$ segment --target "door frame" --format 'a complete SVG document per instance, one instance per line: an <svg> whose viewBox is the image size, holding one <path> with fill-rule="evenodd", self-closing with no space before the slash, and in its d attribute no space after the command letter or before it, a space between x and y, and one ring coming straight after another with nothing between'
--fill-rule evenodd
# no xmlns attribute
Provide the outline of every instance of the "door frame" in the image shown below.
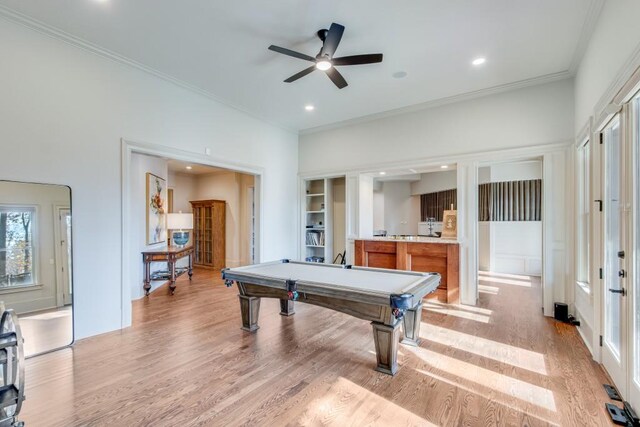
<svg viewBox="0 0 640 427"><path fill-rule="evenodd" d="M640 217L640 96L640 92L636 92L630 100L627 110L627 116L629 125L628 134L630 145L629 149L630 165L632 173L631 179L634 184L630 190L631 214L630 218L632 234L630 241L630 260L634 265L627 265L628 277L628 301L627 310L629 314L628 325L628 361L629 383L627 387L627 399L636 410L640 409L640 381L640 372L634 372L635 367L640 367L640 352L635 353L636 348L640 349L640 343L634 342L636 338L640 339L640 331L635 334L635 328L639 327L634 316L640 316L640 307L634 307L636 302L640 300L640 275Z"/></svg>
<svg viewBox="0 0 640 427"><path fill-rule="evenodd" d="M232 162L227 159L218 158L205 154L201 154L156 144L131 140L121 138L121 279L121 330L132 325L132 305L130 275L133 261L129 259L129 243L128 239L130 226L130 181L131 157L133 153L141 154L215 167L254 175L255 200L257 221L255 225L256 239L255 253L256 263L260 262L264 242L262 238L264 215L264 205L262 201L264 176L265 172L264 167Z"/></svg>
<svg viewBox="0 0 640 427"><path fill-rule="evenodd" d="M630 348L629 319L630 312L628 306L630 299L625 295L620 302L620 332L619 365L617 361L613 349L609 348L606 338L606 305L609 287L606 282L608 257L606 245L607 223L608 213L606 201L607 195L606 189L607 171L607 148L604 133L614 120L618 120L621 165L619 173L623 214L620 218L620 228L619 232L621 240L619 250L624 250L627 255L632 253L630 245L631 241L625 237L631 225L628 214L630 210L629 200L631 183L628 174L631 158L628 154L628 150L631 143L628 130L629 126L628 113L629 109L626 105L616 109L611 108L606 119L601 122L597 129L597 138L601 143L599 152L600 182L598 183L603 209L598 218L600 234L599 243L599 257L597 262L603 272L599 290L600 304L598 308L600 321L599 328L599 333L601 337L600 362L622 395L629 396L628 389L629 385L628 376L631 360L629 352ZM628 290L633 278L628 275L621 286ZM621 268L629 272L628 264L629 256L626 256Z"/></svg>
<svg viewBox="0 0 640 427"><path fill-rule="evenodd" d="M570 250L573 246L573 232L571 228L573 213L573 202L569 196L573 175L572 153L574 141L570 141L516 148L487 150L443 156L420 158L404 161L367 164L347 170L341 168L298 173L298 212L302 211L304 180L346 176L346 223L347 263L353 262L353 239L371 237L372 223L366 216L366 211L370 208L367 197L360 197L362 188L367 189L367 182L382 171L389 173L402 170L409 174L410 169L420 169L424 167L438 167L443 164L457 164L458 202L458 239L460 243L460 296L462 304L476 305L478 298L477 249L477 196L478 166L484 162L514 161L535 157L542 158L543 182L563 183L558 188L547 185L543 191L543 217L548 220L543 222L543 274L542 278L544 311L544 316L553 316L553 301L573 302L573 287L567 283L574 283L573 260ZM558 219L555 200L562 200L564 204L558 207L566 213ZM302 216L298 214L298 235L302 236ZM302 242L298 236L298 253L300 257Z"/></svg>
<svg viewBox="0 0 640 427"><path fill-rule="evenodd" d="M68 210L70 215L72 214L70 204L55 204L53 207L54 233L54 252L56 268L56 306L61 307L65 305L64 300L63 278L64 274L61 270L61 266L63 265L63 257L60 244L59 243L62 239L62 230L60 224L62 211ZM69 280L72 281L72 270L69 274ZM73 302L73 291L70 297ZM73 266L73 261L71 258L70 262ZM73 246L71 248L71 254L73 251ZM70 286L74 286L72 282Z"/></svg>

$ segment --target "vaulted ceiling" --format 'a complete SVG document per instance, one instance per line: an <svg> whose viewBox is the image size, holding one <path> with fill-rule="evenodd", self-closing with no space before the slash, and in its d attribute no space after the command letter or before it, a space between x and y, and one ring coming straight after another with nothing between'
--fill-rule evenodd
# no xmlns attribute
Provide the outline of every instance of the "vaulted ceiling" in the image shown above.
<svg viewBox="0 0 640 427"><path fill-rule="evenodd" d="M296 131L311 129L383 112L503 87L516 87L570 76L590 35L603 0L405 0L401 1L357 0L344 1L274 0L223 1L219 0L0 0L0 14L24 17L33 25L56 29L194 87L228 104L271 122ZM322 72L317 71L291 84L283 83L284 79L307 67L309 63L268 51L267 46L274 44L315 56L322 44L315 34L320 28L328 28L333 21L347 27L336 56L382 52L385 60L380 64L339 68L350 85L339 91ZM487 62L478 68L470 64L476 57L485 57ZM304 111L307 104L316 106L313 112ZM403 79L393 77L398 72L407 73Z"/></svg>

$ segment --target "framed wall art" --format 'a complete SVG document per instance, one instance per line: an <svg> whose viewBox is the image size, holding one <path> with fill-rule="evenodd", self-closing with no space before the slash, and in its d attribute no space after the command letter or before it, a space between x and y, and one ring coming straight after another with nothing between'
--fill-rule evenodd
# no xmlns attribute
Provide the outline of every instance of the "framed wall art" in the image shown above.
<svg viewBox="0 0 640 427"><path fill-rule="evenodd" d="M146 173L146 241L147 245L166 243L167 238L166 219L167 191L166 180L151 173Z"/></svg>

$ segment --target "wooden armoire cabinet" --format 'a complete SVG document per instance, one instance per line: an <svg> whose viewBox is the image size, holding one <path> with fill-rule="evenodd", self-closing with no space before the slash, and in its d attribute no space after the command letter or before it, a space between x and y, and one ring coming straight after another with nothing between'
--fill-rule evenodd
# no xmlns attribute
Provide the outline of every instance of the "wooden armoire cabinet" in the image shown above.
<svg viewBox="0 0 640 427"><path fill-rule="evenodd" d="M219 270L225 268L225 220L226 202L222 200L200 200L191 202L194 219L193 239L194 253L194 265L200 267L210 268Z"/></svg>

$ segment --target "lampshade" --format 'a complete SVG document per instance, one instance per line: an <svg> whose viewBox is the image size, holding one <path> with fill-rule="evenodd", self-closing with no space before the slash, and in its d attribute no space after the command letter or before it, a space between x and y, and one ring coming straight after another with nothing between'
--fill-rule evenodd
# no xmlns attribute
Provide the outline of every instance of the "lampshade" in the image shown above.
<svg viewBox="0 0 640 427"><path fill-rule="evenodd" d="M193 229L193 215L189 213L169 213L167 217L167 228L170 230L178 230Z"/></svg>

